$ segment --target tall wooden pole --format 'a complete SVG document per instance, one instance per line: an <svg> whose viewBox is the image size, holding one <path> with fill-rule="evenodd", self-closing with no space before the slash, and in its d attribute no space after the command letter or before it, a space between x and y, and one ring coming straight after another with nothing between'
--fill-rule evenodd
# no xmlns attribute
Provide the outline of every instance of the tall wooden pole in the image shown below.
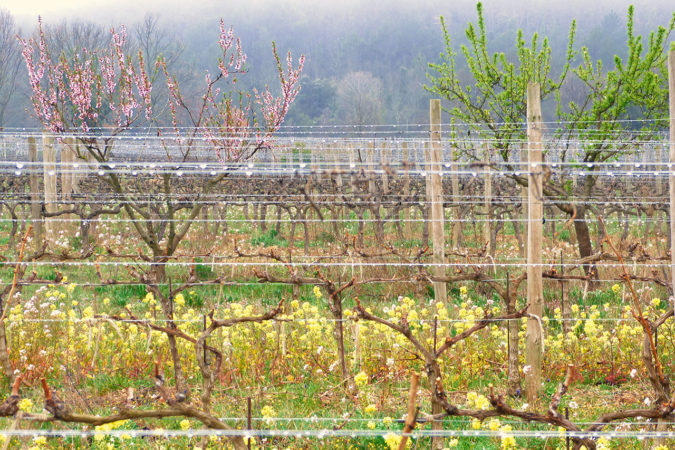
<svg viewBox="0 0 675 450"><path fill-rule="evenodd" d="M441 175L442 165L441 122L441 104L439 99L431 99L430 104L430 156L429 160L431 199L431 226L433 249L433 261L435 265L432 271L435 277L442 277L445 273L444 262L445 264L444 216L442 179ZM435 301L440 302L446 302L446 283L437 280L434 284ZM432 440L432 449L443 448L443 439L435 436ZM432 414L440 414L443 410L442 405L432 401ZM432 421L432 430L442 430L442 423L438 421Z"/></svg>
<svg viewBox="0 0 675 450"><path fill-rule="evenodd" d="M74 178L74 168L73 164L76 158L75 149L75 139L72 137L63 138L63 145L61 145L61 197L63 200L70 199L73 192Z"/></svg>
<svg viewBox="0 0 675 450"><path fill-rule="evenodd" d="M374 154L375 150L375 145L373 141L370 141L367 146L366 159L367 163L366 168L367 166L368 182L368 188L369 194L374 194L376 191L375 168L375 158Z"/></svg>
<svg viewBox="0 0 675 450"><path fill-rule="evenodd" d="M459 167L459 153L457 149L453 149L451 166L452 170L451 177L451 184L453 204L456 206L453 209L452 241L453 248L457 249L460 247L462 230L460 199Z"/></svg>
<svg viewBox="0 0 675 450"><path fill-rule="evenodd" d="M382 144L381 149L381 154L380 165L383 170L382 177L382 189L383 195L387 195L389 191L389 181L388 170L390 161L389 156L389 150L388 143L385 139Z"/></svg>
<svg viewBox="0 0 675 450"><path fill-rule="evenodd" d="M54 138L51 136L43 135L43 159L44 181L44 198L45 210L48 212L53 212L56 210L57 196L57 171ZM47 240L52 240L56 238L57 230L53 219L45 218L45 233Z"/></svg>
<svg viewBox="0 0 675 450"><path fill-rule="evenodd" d="M522 206L521 210L523 222L522 231L524 236L527 236L528 232L528 220L529 215L528 208L528 187L522 187L521 194L521 198ZM529 171L528 170L528 150L527 146L521 144L520 155L520 169L525 172ZM524 239L524 245L522 249L521 257L527 258L527 246L528 244L527 239Z"/></svg>
<svg viewBox="0 0 675 450"><path fill-rule="evenodd" d="M488 250L489 254L492 254L492 218L492 188L491 159L489 144L487 143L483 147L485 167L484 186L484 211L485 215L484 220L484 242L487 242Z"/></svg>
<svg viewBox="0 0 675 450"><path fill-rule="evenodd" d="M669 152L669 182L670 204L670 223L671 245L671 264L672 280L674 291L673 297L675 298L675 251L672 250L675 248L675 166L673 166L675 163L675 48L671 47L668 56L669 92L669 117L670 121ZM675 306L675 300L673 300L673 306Z"/></svg>
<svg viewBox="0 0 675 450"><path fill-rule="evenodd" d="M409 165L408 143L404 141L402 144L402 156L401 158L404 165L403 195L405 199L404 210L404 217L405 225L404 223L405 234L409 240L412 235L411 210L411 206L409 202L410 196L410 188Z"/></svg>
<svg viewBox="0 0 675 450"><path fill-rule="evenodd" d="M534 317L528 318L526 340L526 364L525 377L528 403L535 404L541 388L542 350L542 339L541 318L543 311L542 253L543 214L542 167L542 120L539 84L529 83L527 90L528 173L528 222L527 267L527 302L529 306L528 312Z"/></svg>
<svg viewBox="0 0 675 450"><path fill-rule="evenodd" d="M444 246L445 248L444 227L444 216L442 178L441 174L442 166L441 121L441 104L439 99L432 99L430 102L430 112L431 136L430 143L431 201L432 235L434 262L435 266L434 271L435 275L441 277L445 274L445 269L442 265L445 261ZM434 282L435 301L446 301L446 286L444 282Z"/></svg>
<svg viewBox="0 0 675 450"><path fill-rule="evenodd" d="M40 197L40 187L38 169L38 155L36 138L31 136L32 137L28 137L28 143L29 159L32 164L29 180L31 195L31 224L33 224L35 248L37 249L41 248L44 239L43 232L43 227L41 209L42 200Z"/></svg>

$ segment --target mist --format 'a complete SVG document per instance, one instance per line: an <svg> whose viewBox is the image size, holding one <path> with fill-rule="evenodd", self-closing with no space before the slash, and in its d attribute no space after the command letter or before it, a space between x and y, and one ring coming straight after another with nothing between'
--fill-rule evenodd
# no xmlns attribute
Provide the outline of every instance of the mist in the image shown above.
<svg viewBox="0 0 675 450"><path fill-rule="evenodd" d="M464 30L468 22L476 19L475 2L466 0L378 1L347 0L341 2L296 0L277 2L262 0L193 3L189 2L151 0L143 2L125 0L118 2L72 0L43 6L12 0L4 6L13 16L19 33L25 36L34 32L39 14L46 27L65 27L69 24L90 23L104 30L124 24L133 32L148 17L154 18L163 40L162 55L175 58L175 67L184 85L201 83L206 70L213 70L220 17L241 37L243 48L248 56L245 85L259 87L274 83L276 73L270 44L275 40L281 54L291 51L295 57L305 53L307 60L302 80L303 88L288 117L287 123L300 125L339 124L350 121L345 95L357 95L344 87L350 80L359 79L361 89L377 86L377 98L369 97L375 104L369 115L357 119L369 123L423 123L427 120L429 95L424 88L429 63L438 61L444 46L439 17L444 16L456 47L465 42ZM614 55L625 51L625 19L629 1L616 0L551 2L542 0L509 1L487 0L483 3L491 51L513 52L517 29L522 29L527 37L538 31L550 39L555 63L561 63L571 20L577 20L577 49L587 44L593 57L610 63ZM665 26L674 9L671 1L654 0L637 3L635 16L636 32L647 34L659 25ZM29 104L25 71L23 67L16 82L22 85L16 90L0 127L36 125L27 112Z"/></svg>

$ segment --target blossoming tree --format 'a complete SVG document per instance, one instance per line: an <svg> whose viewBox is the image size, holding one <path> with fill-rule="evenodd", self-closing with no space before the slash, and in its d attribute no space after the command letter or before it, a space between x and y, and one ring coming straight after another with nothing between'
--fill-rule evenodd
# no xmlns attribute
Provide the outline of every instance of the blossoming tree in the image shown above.
<svg viewBox="0 0 675 450"><path fill-rule="evenodd" d="M181 164L196 161L196 149L206 149L221 161L231 163L241 162L251 158L259 151L273 149L273 140L299 90L298 80L304 65L304 55L295 64L289 51L284 66L274 43L272 49L279 76L280 88L278 97L268 88L246 92L237 89L238 77L245 75L246 56L232 28L227 28L221 19L217 71L206 73L202 95L186 97L161 56L155 61L147 62L142 51L131 55L126 49L126 28L112 29L109 47L103 50L82 49L71 57L51 54L40 20L36 38L20 39L32 93L31 97L35 114L46 129L68 146L65 136L75 137L77 143L73 150L78 158L98 164L98 174L119 201L122 210L145 247L139 249L138 259L150 263L151 271L130 269L158 300L167 321L165 331L170 349L178 392L184 393L188 390L176 339L184 339L174 321L173 299L191 284L160 289L166 279L166 267L204 206L203 202L181 201L174 194L185 181L181 176ZM152 96L153 88L163 76L166 83L172 125L166 129L158 128L159 143L165 151L171 169L141 174L115 170L114 154L116 141L121 135L133 133L143 115L150 123L154 118ZM228 171L218 171L209 177L195 177L190 188L200 196L210 194L227 175ZM214 319L214 326L199 339L186 339L205 354L205 338L217 328L235 323L220 324ZM205 379L214 380L213 369L200 362ZM275 316L271 313L260 317L248 317L246 321L266 320ZM208 405L208 391L202 394L203 404ZM156 201L147 202L149 195Z"/></svg>

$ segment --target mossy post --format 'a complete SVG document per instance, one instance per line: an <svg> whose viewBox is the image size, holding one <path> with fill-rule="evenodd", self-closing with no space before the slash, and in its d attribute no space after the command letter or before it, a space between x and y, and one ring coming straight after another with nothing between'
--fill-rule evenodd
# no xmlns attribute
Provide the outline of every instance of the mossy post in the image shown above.
<svg viewBox="0 0 675 450"><path fill-rule="evenodd" d="M542 169L542 121L540 91L540 86L536 83L529 83L527 90L527 117L528 163L527 167L528 179L528 219L527 260L527 302L530 316L527 323L526 346L526 360L525 381L528 402L532 405L536 403L541 389L542 353L543 331L541 325L541 318L543 311L542 251L543 214Z"/></svg>

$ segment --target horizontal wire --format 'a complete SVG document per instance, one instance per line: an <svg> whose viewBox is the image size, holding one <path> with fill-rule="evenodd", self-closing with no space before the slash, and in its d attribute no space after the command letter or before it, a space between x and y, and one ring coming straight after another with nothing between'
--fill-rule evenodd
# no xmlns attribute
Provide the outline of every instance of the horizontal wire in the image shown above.
<svg viewBox="0 0 675 450"><path fill-rule="evenodd" d="M280 223L342 223L346 224L355 223L414 223L412 224L441 222L446 224L459 223L523 223L542 222L569 223L570 219L560 218L551 218L543 217L539 219L510 218L506 219L492 218L458 219L400 219L396 218L366 219L284 219L278 220L274 218L260 219L218 219L214 218L204 219L191 219L190 223L214 224L229 223L265 223L269 224ZM49 217L44 219L48 223L70 223L95 222L99 224L114 223L183 223L187 219L106 219L94 218L90 219ZM634 219L638 224L647 223L670 223L669 217L662 218L654 217L650 218ZM0 223L23 223L27 219L0 219ZM604 218L604 223L625 223L622 218ZM581 219L577 222L585 222Z"/></svg>
<svg viewBox="0 0 675 450"><path fill-rule="evenodd" d="M495 174L494 166L500 166L509 167L513 166L540 167L559 167L585 168L608 167L621 168L625 166L632 166L637 169L644 167L666 167L673 170L675 163L668 161L613 161L586 162L562 161L542 161L534 163L527 161L487 161L481 160L471 161L433 162L402 159L398 161L324 161L245 161L237 163L233 162L197 162L187 161L183 162L161 161L110 161L102 163L97 163L70 161L41 161L7 160L0 161L0 168L26 169L31 168L39 169L43 172L45 166L56 169L69 168L66 173L90 173L102 169L110 172L134 169L143 169L150 171L168 168L174 171L203 170L223 170L228 169L239 170L274 167L291 169L315 167L326 171L334 167L365 168L372 169L394 163L402 167L401 171L405 172L411 170L409 164L418 164L426 167L433 171L430 167L437 164L441 164L446 168L467 166L475 168L492 169L491 173Z"/></svg>
<svg viewBox="0 0 675 450"><path fill-rule="evenodd" d="M583 265L594 265L602 267L621 268L625 266L619 263L603 263L598 261L567 263L562 264L553 262L536 264L524 262L520 263L515 262L511 263L504 262L486 263L444 263L422 262L413 263L399 262L365 262L361 261L347 262L263 262L238 261L229 262L209 262L204 265L218 266L281 267L279 268L296 267L379 267L385 266L394 267L457 267L466 268L468 264L473 267L483 267L492 268L501 267L505 268L514 267L577 267ZM28 266L32 265L41 266L55 265L74 266L185 266L190 267L200 264L205 264L188 261L169 261L165 262L135 261L46 261L2 261L1 265L21 265ZM627 261L625 265L634 268L657 267L670 267L670 262L644 264ZM233 258L226 256L219 256L219 258Z"/></svg>
<svg viewBox="0 0 675 450"><path fill-rule="evenodd" d="M323 128L348 127L430 127L431 123L418 122L414 123L368 124L336 124L324 125L320 124L304 125L281 125L280 129L289 128ZM191 127L155 126L146 126L129 128L129 130L183 130L222 129L218 126L208 127L209 126ZM669 118L665 117L664 118L618 119L613 119L609 121L602 120L600 123L641 123L664 122L668 124ZM598 124L598 120L573 120L569 121L559 120L553 121L537 121L534 123L549 124ZM442 123L443 126L458 126L477 125L488 126L483 122L451 122L449 123ZM501 122L491 122L490 125L519 125L526 126L528 122L523 119L522 123L517 121ZM17 129L24 130L34 130L37 132L41 132L45 129L41 127L5 127L5 130ZM91 127L92 130L105 130L107 129L116 130L119 128L112 126L102 127ZM241 126L234 128L257 130L255 126ZM78 128L75 132L79 132Z"/></svg>
<svg viewBox="0 0 675 450"><path fill-rule="evenodd" d="M273 282L275 281L257 282L220 281L216 283L186 283L192 287L197 287L208 286L212 287L221 286L261 286L265 285L282 286L288 286L292 284L288 282ZM122 288L129 286L146 286L149 284L122 281L111 283L81 283L76 281L73 283L80 287L99 287ZM368 284L392 283L415 284L420 283L420 281L412 279L405 280L395 279L390 279L386 280L368 280ZM56 286L61 285L49 280L42 281L18 281L21 286L43 286L52 284ZM543 279L552 283L574 283L584 281L583 279L554 279ZM599 279L594 278L589 281L604 283L615 283L618 281L624 281L623 277L618 276L617 278ZM465 280L465 282L506 282L507 278L493 278L483 278L479 281L471 280ZM168 286L170 283L153 283L154 286ZM0 286L11 286L13 283L5 282L0 282ZM557 264L551 263L551 267ZM203 265L210 265L208 262ZM304 284L308 286L314 284Z"/></svg>
<svg viewBox="0 0 675 450"><path fill-rule="evenodd" d="M208 437L212 436L249 438L256 437L262 438L272 437L316 438L320 439L333 437L352 438L377 437L385 437L390 435L401 436L404 432L397 430L337 430L331 429L309 430L287 429L246 430L238 429L223 430L217 429L173 430L160 429L148 430L48 430L41 429L27 430L18 430L0 430L0 435L23 437L93 437L97 435L117 437ZM488 430L427 430L417 429L407 435L414 439L426 437L474 438L479 437L501 438L505 437L546 439L567 437L574 438L638 439L675 438L675 431L654 431L650 430L638 431L571 431L527 430L494 431Z"/></svg>
<svg viewBox="0 0 675 450"><path fill-rule="evenodd" d="M169 319L142 318L130 319L112 318L111 315L91 318L69 318L63 319L59 318L39 319L22 317L21 319L8 320L10 324L19 322L38 323L63 323L67 322L78 323L89 323L112 319L116 322L133 324L140 322L149 324L159 322L169 322L202 323L202 316L191 319L181 319L183 318ZM465 323L486 322L490 323L509 322L515 322L522 321L524 318L485 318L477 317L473 319L428 319L410 320L409 323L429 324L438 323ZM296 322L302 323L307 322L326 322L330 323L339 322L361 322L368 323L369 321L361 319L344 318L340 319L325 317L316 318L290 317L285 317L272 320L289 323ZM588 321L597 322L631 322L636 320L633 318L620 318L616 317L612 318L558 318L546 316L542 319L551 322L584 322ZM271 299L267 301L277 301L279 299ZM266 299L260 299L262 303ZM216 317L215 320L222 320Z"/></svg>
<svg viewBox="0 0 675 450"><path fill-rule="evenodd" d="M404 126L364 126L358 130L335 126L308 128L296 128L277 131L273 137L264 139L265 143L277 144L285 139L292 142L310 138L324 142L341 139L357 142L396 142L410 140L428 142L433 133L444 142L461 143L474 142L484 144L527 143L526 124L503 126L499 129L499 137L491 130L468 123L466 127L441 124L440 132L431 132L430 126L416 125L413 130ZM256 146L261 141L252 133L252 129L243 128L228 130L227 134L210 132L213 128L190 129L188 133L171 131L163 134L155 132L151 134L147 129L126 130L125 134L104 133L109 129L98 128L101 132L83 133L77 130L55 133L37 130L24 129L11 132L3 131L0 136L8 138L51 138L55 140L75 139L82 143L101 141L158 141L168 146L192 145L203 143L214 149L221 147L240 150L248 146ZM639 143L668 144L667 126L660 129L627 130L623 129L601 130L590 128L573 130L543 130L541 142L561 142L567 145L574 144L580 150L586 145L594 143L619 142L625 145Z"/></svg>
<svg viewBox="0 0 675 450"><path fill-rule="evenodd" d="M250 417L251 420L258 422L292 421L305 422L319 422L323 421L342 422L368 422L372 421L377 423L393 421L392 422L402 423L406 420L403 418L399 419L376 417L371 418L339 417L323 417L314 416L310 417ZM655 425L656 421L647 419L647 421L635 420L637 421L610 422L605 425L609 426L618 426ZM503 417L498 417L499 421L503 423L521 425L528 425L528 423L521 420L511 419ZM463 422L470 423L475 419L471 417L453 416L454 417L446 417L454 422ZM222 417L217 418L222 421L247 421L249 417ZM598 423L591 421L575 421L575 425L593 425ZM546 426L550 424L539 424Z"/></svg>
<svg viewBox="0 0 675 450"><path fill-rule="evenodd" d="M280 193L250 194L245 193L235 194L222 194L201 195L198 193L174 194L166 196L162 194L145 194L132 192L124 194L113 194L93 191L67 194L72 198L55 198L48 202L53 205L70 205L74 203L89 204L108 204L112 202L154 204L166 204L169 200L175 203L186 202L193 204L215 204L219 202L226 205L243 206L250 204L263 204L276 205L284 201L302 204L348 206L350 202L375 204L383 203L382 207L391 206L386 203L394 203L394 206L437 204L442 202L427 199L426 193L395 193L378 195L362 192L355 192L340 194L326 193L308 194L284 194ZM603 200L592 197L576 197L572 195L568 197L545 196L539 200L544 203L600 204L635 205L668 203L670 198L657 196L644 198L616 197L616 201ZM454 205L484 205L487 198L483 195L454 195L449 193L444 195L443 203L450 203ZM8 192L0 193L0 199L17 199L26 204L35 203L45 203L44 199L30 197L36 195L48 195L45 191L40 190L32 193L16 193ZM490 199L492 204L518 205L524 202L520 195L499 194ZM407 197L420 197L414 200L406 200ZM658 201L649 201L649 199L658 199Z"/></svg>

